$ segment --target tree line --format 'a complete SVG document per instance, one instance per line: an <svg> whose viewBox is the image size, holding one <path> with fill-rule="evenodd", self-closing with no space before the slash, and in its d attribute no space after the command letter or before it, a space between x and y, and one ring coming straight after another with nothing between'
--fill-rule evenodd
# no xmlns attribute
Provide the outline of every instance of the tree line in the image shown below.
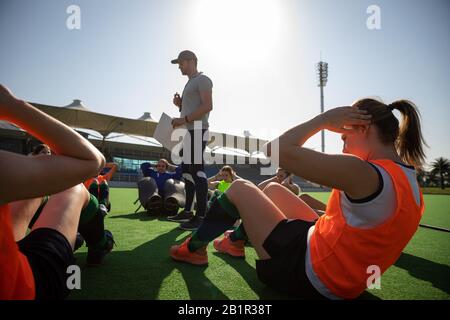
<svg viewBox="0 0 450 320"><path fill-rule="evenodd" d="M425 187L439 187L443 189L450 186L450 162L447 158L439 157L433 161L430 165L430 171L423 170L419 172L417 176L420 186Z"/></svg>

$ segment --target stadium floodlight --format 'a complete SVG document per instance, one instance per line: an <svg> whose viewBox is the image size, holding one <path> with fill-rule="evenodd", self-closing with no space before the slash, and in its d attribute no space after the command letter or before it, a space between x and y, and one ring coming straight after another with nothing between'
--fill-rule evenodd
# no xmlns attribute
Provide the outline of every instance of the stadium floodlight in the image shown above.
<svg viewBox="0 0 450 320"><path fill-rule="evenodd" d="M323 91L325 86L326 86L328 79L328 63L323 61L321 61L316 65L317 69L318 81L318 85L320 88L321 109L321 113L325 112L324 111L324 95ZM325 139L324 130L322 130L321 133L321 151L325 153Z"/></svg>

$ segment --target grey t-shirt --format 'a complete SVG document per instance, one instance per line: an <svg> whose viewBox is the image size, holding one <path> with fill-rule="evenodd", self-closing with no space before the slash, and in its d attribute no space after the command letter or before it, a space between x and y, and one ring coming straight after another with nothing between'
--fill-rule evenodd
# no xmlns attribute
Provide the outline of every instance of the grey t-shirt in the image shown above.
<svg viewBox="0 0 450 320"><path fill-rule="evenodd" d="M182 99L181 116L183 118L193 112L201 105L201 101L200 92L212 90L213 85L211 80L200 72L190 78L184 88L182 95ZM209 112L203 116L201 120L203 129L208 129L209 125L208 120L209 116ZM185 127L189 130L194 129L194 123L190 122Z"/></svg>

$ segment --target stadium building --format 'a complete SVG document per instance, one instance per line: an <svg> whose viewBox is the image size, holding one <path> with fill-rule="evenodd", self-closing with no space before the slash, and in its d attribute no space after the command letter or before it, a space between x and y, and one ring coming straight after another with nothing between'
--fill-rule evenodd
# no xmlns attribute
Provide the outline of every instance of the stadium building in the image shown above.
<svg viewBox="0 0 450 320"><path fill-rule="evenodd" d="M154 164L161 158L171 159L171 153L152 137L157 123L151 116L149 112L145 112L139 119L129 119L91 112L80 100L75 100L70 104L63 107L50 106L37 103L30 103L37 108L70 126L86 138L104 154L108 162L114 162L118 165L118 169L110 184L117 187L136 187L137 181L141 178L140 165L144 162L150 162ZM227 148L210 143L205 151L216 158L223 159L222 164L211 163L205 166L205 170L208 177L215 175L223 164L229 163L242 178L258 183L270 177L260 174L262 155L251 151L251 139L263 141L252 137L246 131L243 137L228 135L224 134L224 142L228 137L238 145L243 145L244 149ZM0 149L22 154L28 154L40 142L16 126L4 121L0 121ZM319 186L308 182L298 177L294 177L294 182L298 184L303 191L319 191L324 190ZM242 143L237 143L240 138Z"/></svg>

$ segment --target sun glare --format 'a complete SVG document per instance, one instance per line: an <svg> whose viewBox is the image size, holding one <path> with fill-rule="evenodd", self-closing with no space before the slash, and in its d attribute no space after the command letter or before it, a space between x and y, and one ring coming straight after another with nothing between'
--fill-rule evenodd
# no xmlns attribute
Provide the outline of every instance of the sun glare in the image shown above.
<svg viewBox="0 0 450 320"><path fill-rule="evenodd" d="M276 0L199 0L192 5L190 17L193 24L192 35L193 39L200 50L208 54L220 54L228 59L244 61L251 61L255 63L266 61L270 58L271 54L282 40L282 13L281 2Z"/></svg>

